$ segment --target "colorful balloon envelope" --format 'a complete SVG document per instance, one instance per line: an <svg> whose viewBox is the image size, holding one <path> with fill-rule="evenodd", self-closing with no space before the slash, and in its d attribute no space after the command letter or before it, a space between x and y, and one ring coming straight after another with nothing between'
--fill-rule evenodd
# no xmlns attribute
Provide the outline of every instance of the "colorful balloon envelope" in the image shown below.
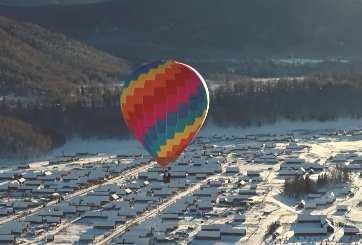
<svg viewBox="0 0 362 245"><path fill-rule="evenodd" d="M209 107L209 93L205 82L199 73L191 67L185 64L170 60L165 61L157 61L141 66L132 73L125 82L123 88L120 98L121 110L126 123L133 134L155 160L159 163L162 168L165 168L168 163L176 161L180 155L192 140L203 124L206 118Z"/></svg>

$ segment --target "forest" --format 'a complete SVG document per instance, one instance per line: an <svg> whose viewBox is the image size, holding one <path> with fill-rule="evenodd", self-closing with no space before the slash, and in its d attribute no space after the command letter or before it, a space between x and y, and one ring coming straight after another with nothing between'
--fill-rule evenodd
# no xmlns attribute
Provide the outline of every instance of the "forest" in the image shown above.
<svg viewBox="0 0 362 245"><path fill-rule="evenodd" d="M224 82L210 93L210 110L207 123L212 123L222 127L233 126L245 127L253 125L259 126L272 123L285 119L293 121L306 121L310 120L325 121L343 117L361 118L362 112L362 74L352 71L324 73L315 73L302 80L293 80L281 79L275 82L266 82L254 81L247 77L223 75L215 76ZM0 103L0 115L5 118L0 125L0 130L18 132L12 140L18 141L23 145L30 145L39 148L39 153L48 151L49 149L63 145L69 139L75 136L85 138L107 138L111 137L126 138L131 136L128 129L122 119L118 100L119 89L112 86L103 86L96 88L88 89L82 88L73 93L72 99L67 99L65 103L60 103L49 98L45 98L41 101L27 104L22 101L7 101L5 97ZM15 156L19 145L15 143L5 145L0 154L3 157ZM1 133L0 142L7 142L9 135ZM21 133L25 128L36 135ZM13 123L15 119L18 123Z"/></svg>
<svg viewBox="0 0 362 245"><path fill-rule="evenodd" d="M359 118L362 114L362 107L360 106L362 102L362 91L361 74L350 71L343 72L317 73L308 76L302 80L285 80L281 79L275 82L254 82L250 79L241 77L225 83L225 85L218 87L213 94L211 116L214 121L217 125L224 126L236 125L240 126L261 125L267 123L274 123L281 119L306 121L311 120L325 121L335 119L339 117L348 117ZM238 110L234 111L237 105Z"/></svg>
<svg viewBox="0 0 362 245"><path fill-rule="evenodd" d="M328 187L329 186L339 184L347 184L351 182L351 173L346 168L342 169L338 167L331 169L328 173L323 173L319 174L317 180L310 178L308 174L304 177L302 176L296 176L292 179L286 179L284 183L283 189L284 193L289 197L298 197L306 194L315 193L320 188Z"/></svg>

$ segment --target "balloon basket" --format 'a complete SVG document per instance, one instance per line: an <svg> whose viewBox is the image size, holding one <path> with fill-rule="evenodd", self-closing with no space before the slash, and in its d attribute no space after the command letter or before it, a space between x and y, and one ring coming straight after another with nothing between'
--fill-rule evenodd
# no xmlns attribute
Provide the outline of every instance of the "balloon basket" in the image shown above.
<svg viewBox="0 0 362 245"><path fill-rule="evenodd" d="M166 183L164 184L169 183L170 183L171 176L170 173L166 173L166 171L163 176L163 183Z"/></svg>

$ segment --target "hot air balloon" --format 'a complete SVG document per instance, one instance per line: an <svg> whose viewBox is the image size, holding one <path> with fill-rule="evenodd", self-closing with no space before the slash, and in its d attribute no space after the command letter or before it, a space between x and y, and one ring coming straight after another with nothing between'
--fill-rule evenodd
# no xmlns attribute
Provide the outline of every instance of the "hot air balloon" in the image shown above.
<svg viewBox="0 0 362 245"><path fill-rule="evenodd" d="M141 66L132 73L125 82L120 97L120 102L122 114L127 125L137 139L161 167L163 170L170 162L175 162L200 129L206 118L209 107L209 94L207 86L204 80L198 72L190 66L176 61L167 60L165 61L156 61Z"/></svg>

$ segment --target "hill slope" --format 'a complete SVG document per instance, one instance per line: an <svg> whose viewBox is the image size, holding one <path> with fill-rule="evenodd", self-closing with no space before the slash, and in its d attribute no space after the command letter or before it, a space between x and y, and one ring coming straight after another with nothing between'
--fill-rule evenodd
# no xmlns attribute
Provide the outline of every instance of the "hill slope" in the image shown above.
<svg viewBox="0 0 362 245"><path fill-rule="evenodd" d="M20 159L29 157L33 157L39 154L49 151L52 147L51 143L50 138L34 130L33 125L23 122L19 120L7 117L0 115L0 160L8 157L12 157L16 156Z"/></svg>
<svg viewBox="0 0 362 245"><path fill-rule="evenodd" d="M128 58L144 60L166 58L205 58L220 59L224 57L262 57L301 57L315 58L362 57L360 46L362 39L362 33L360 29L362 21L362 0L247 0L243 1L237 0L197 0L172 1L164 0L115 0L95 4L66 6L14 7L4 6L0 8L0 13L21 20L33 22L85 42L100 49Z"/></svg>
<svg viewBox="0 0 362 245"><path fill-rule="evenodd" d="M36 25L28 23L20 23L4 17L0 17L0 94L7 95L5 94L14 93L19 96L46 94L55 98L60 98L73 92L82 84L108 83L119 80L129 72L129 67L126 61L96 50L86 45L68 38L62 35L55 33L49 31Z"/></svg>

